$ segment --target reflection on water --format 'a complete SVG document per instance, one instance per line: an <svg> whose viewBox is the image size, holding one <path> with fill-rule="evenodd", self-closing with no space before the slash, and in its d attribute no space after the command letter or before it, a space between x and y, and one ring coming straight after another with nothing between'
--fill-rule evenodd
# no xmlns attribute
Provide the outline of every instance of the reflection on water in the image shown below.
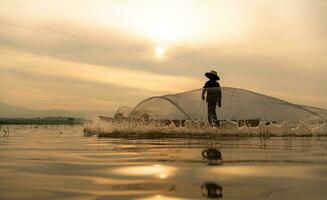
<svg viewBox="0 0 327 200"><path fill-rule="evenodd" d="M221 165L223 164L222 155L220 151L214 148L210 148L203 150L201 154L204 160L205 158L208 162L206 163L209 165Z"/></svg>
<svg viewBox="0 0 327 200"><path fill-rule="evenodd" d="M159 199L163 200L216 198L235 199L326 199L327 195L325 188L327 181L327 138L323 137L311 138L256 138L220 140L188 140L176 139L154 140L129 140L89 137L82 137L82 127L76 126L58 126L20 127L10 127L10 136L0 137L0 199Z"/></svg>
<svg viewBox="0 0 327 200"><path fill-rule="evenodd" d="M157 177L161 179L164 179L174 174L174 173L176 169L175 167L163 166L164 165L154 164L156 165L146 166L126 167L120 168L116 170L117 175L118 174L132 176L153 176Z"/></svg>
<svg viewBox="0 0 327 200"><path fill-rule="evenodd" d="M202 191L202 195L205 197L212 198L222 198L223 196L223 190L222 186L214 182L205 182L201 187Z"/></svg>

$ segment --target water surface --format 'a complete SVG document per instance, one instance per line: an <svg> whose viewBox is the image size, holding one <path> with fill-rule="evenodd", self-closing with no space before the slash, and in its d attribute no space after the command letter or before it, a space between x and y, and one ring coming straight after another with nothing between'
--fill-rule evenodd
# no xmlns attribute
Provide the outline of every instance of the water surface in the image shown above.
<svg viewBox="0 0 327 200"><path fill-rule="evenodd" d="M159 199L203 199L210 198L233 199L327 199L327 137L303 137L291 138L287 137L234 139L214 140L167 139L161 140L131 140L89 137L82 137L82 126L11 126L9 137L0 136L0 199ZM208 149L215 149L221 152L222 160L206 159L202 156L202 152Z"/></svg>

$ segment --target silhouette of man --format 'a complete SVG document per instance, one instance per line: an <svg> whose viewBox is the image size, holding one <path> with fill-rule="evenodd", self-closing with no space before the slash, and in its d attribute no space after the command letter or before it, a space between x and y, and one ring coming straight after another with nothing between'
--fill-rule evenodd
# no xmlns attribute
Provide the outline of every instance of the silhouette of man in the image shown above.
<svg viewBox="0 0 327 200"><path fill-rule="evenodd" d="M221 80L218 76L216 71L212 71L210 72L205 73L205 76L209 79L205 84L203 87L202 94L202 99L207 101L208 110L208 120L211 126L219 126L220 124L217 118L216 109L216 105L218 105L218 107L221 107L221 101L222 95L220 85L217 81ZM207 94L206 98L205 99L205 94Z"/></svg>

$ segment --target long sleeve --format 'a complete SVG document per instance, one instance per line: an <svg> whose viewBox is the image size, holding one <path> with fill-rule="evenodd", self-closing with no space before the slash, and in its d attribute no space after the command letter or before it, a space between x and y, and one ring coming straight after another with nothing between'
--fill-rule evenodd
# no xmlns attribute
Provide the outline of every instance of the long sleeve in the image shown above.
<svg viewBox="0 0 327 200"><path fill-rule="evenodd" d="M221 87L219 87L218 94L218 101L221 106L222 95L221 88Z"/></svg>
<svg viewBox="0 0 327 200"><path fill-rule="evenodd" d="M207 89L203 88L202 93L202 98L204 101L205 98L206 90Z"/></svg>

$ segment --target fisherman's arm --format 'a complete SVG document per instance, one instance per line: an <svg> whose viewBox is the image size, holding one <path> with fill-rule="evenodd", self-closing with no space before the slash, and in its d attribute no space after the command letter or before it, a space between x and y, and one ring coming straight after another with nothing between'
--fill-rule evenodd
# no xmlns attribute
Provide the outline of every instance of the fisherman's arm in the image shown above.
<svg viewBox="0 0 327 200"><path fill-rule="evenodd" d="M205 96L206 90L207 89L203 88L202 93L202 100L205 100Z"/></svg>
<svg viewBox="0 0 327 200"><path fill-rule="evenodd" d="M219 87L218 90L218 103L217 101L218 107L221 107L221 103L222 97L221 87Z"/></svg>

